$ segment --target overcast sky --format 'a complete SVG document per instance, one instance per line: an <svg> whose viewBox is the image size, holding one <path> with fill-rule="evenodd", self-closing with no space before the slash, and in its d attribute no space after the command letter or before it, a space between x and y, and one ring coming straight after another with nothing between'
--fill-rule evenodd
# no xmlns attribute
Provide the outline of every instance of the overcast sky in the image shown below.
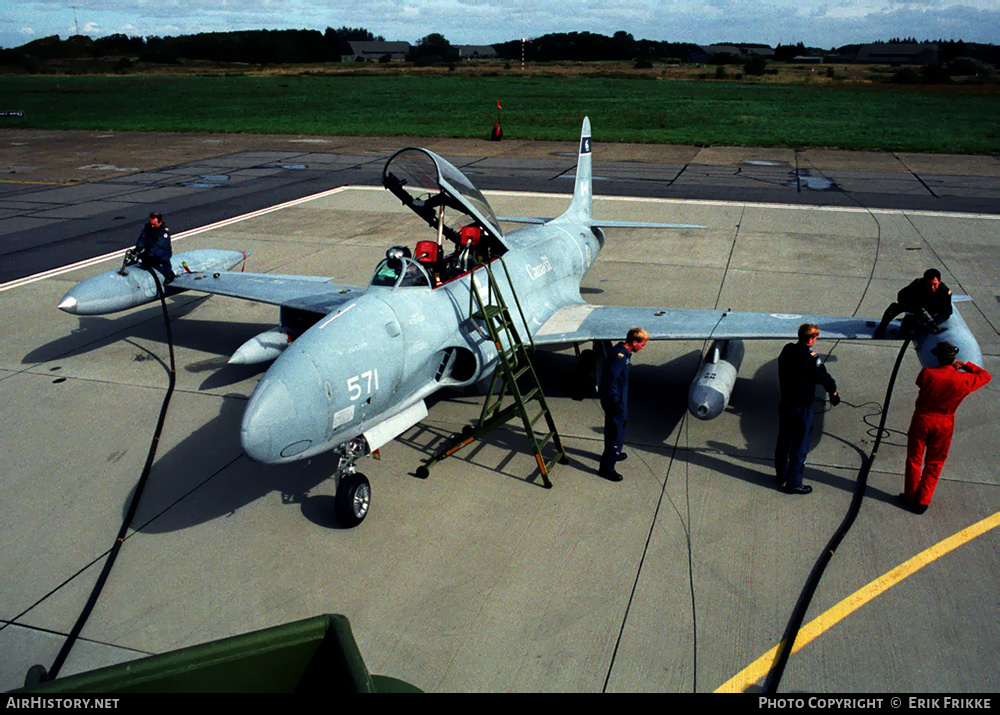
<svg viewBox="0 0 1000 715"><path fill-rule="evenodd" d="M115 33L148 37L246 29L324 29L328 27L363 27L388 40L415 41L433 32L441 33L453 44L485 44L558 32L588 31L608 35L623 29L638 39L712 44L721 42L796 43L827 49L846 44L901 37L957 39L1000 44L1000 0L613 0L295 0L0 0L0 47L15 47L36 38L57 34L63 39L78 32L95 38Z"/></svg>

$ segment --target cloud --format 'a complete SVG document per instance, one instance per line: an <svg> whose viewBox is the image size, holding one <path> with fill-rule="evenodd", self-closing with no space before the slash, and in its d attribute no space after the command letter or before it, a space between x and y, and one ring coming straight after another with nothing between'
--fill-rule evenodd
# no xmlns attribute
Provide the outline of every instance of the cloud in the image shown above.
<svg viewBox="0 0 1000 715"><path fill-rule="evenodd" d="M247 29L324 29L328 27L362 27L389 40L415 40L437 31L454 43L482 44L560 32L588 31L609 35L621 29L640 39L693 42L703 44L726 41L777 43L802 41L811 46L829 47L903 36L962 39L981 42L1000 42L1000 11L995 0L760 0L751 4L743 0L632 0L628 3L608 0L371 0L365 3L343 0L89 0L75 0L71 7L63 0L17 0L6 31L0 29L0 42L22 39L27 35L14 29L21 25L43 34L73 34L76 21L84 33L118 33L147 36Z"/></svg>

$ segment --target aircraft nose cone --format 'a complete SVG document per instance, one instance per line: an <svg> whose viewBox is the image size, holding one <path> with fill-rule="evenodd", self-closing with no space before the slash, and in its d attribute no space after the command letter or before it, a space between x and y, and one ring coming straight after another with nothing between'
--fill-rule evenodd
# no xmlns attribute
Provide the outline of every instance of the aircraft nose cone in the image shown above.
<svg viewBox="0 0 1000 715"><path fill-rule="evenodd" d="M319 393L311 387L314 383L307 374L298 374L295 382L283 378L279 376L265 375L253 393L244 413L241 428L241 441L244 451L255 461L266 463L291 461L314 445L320 444L326 439L325 426L326 405L321 403ZM297 386L294 394L289 384Z"/></svg>

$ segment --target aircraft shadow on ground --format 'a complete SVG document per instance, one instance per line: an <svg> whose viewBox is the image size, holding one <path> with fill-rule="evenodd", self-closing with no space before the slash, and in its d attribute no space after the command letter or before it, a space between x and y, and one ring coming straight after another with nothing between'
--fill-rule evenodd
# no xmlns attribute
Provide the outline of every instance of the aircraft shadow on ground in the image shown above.
<svg viewBox="0 0 1000 715"><path fill-rule="evenodd" d="M660 448L672 447L675 442L684 449L681 456L702 467L733 478L775 489L773 456L777 432L777 412L779 397L776 357L763 364L752 376L738 377L725 414L738 416L743 444L726 444L712 440L705 441L708 448L689 446L683 434L678 442L670 437L686 417L690 422L684 429L697 429L700 422L686 413L688 390L700 364L701 350L692 350L662 365L634 364L630 369L630 405L626 440L627 444ZM575 356L548 352L538 363L537 367L547 395L570 397L580 384L574 371ZM857 474L811 466L807 458L805 479L830 485L849 492L855 488ZM825 431L825 415L831 406L818 399L815 404L813 429L810 439L811 453L825 439L841 440L857 452L859 468L866 455L859 447ZM867 493L869 497L891 502L894 496L869 486ZM595 464L602 448L599 444L592 454L583 455ZM602 438L604 424L594 425L595 437ZM827 364L836 364L834 355L826 358Z"/></svg>
<svg viewBox="0 0 1000 715"><path fill-rule="evenodd" d="M71 333L34 349L24 356L21 364L38 364L87 354L128 338L162 344L165 361L167 340L160 305L146 307L125 317L78 316L79 325ZM200 298L184 303L168 303L174 347L228 356L253 336L274 327L274 324L220 322L216 320L201 320L187 317L205 298Z"/></svg>
<svg viewBox="0 0 1000 715"><path fill-rule="evenodd" d="M233 514L241 508L276 491L285 505L298 505L306 519L325 528L339 528L333 513L333 496L309 494L334 473L337 458L329 453L306 461L283 465L256 464L243 454L237 438L247 397L240 394L225 395L218 415L194 431L167 452L158 456L132 526L150 534L176 531ZM683 435L678 443L681 458L719 474L774 490L773 451L777 427L777 367L775 359L762 366L753 377L738 379L728 412L738 414L743 444L725 444L708 439L706 447L688 448ZM660 449L672 448L687 409L687 390L699 364L700 350L691 350L663 364L634 364L630 376L630 408L627 445ZM459 451L453 458L538 486L542 485L529 440L517 418ZM533 363L548 399L595 400L578 370L578 360L572 353L538 352ZM455 433L451 428L435 425L432 417L402 434L397 441L431 458ZM602 448L603 423L592 425L594 440L581 447L568 447L567 456L578 468L595 470ZM444 390L427 399L429 409L442 402L463 402L472 406L469 425L475 424L484 396L475 391L463 392ZM855 477L813 467L808 461L806 479L853 491ZM811 449L823 439L825 407L817 403ZM224 368L206 379L225 385ZM217 336L216 325L206 320L204 330ZM892 497L876 490L870 496L889 501ZM210 462L211 473L191 466ZM412 465L411 476L425 460ZM232 370L261 366L231 366ZM131 500L131 494L123 506L123 514ZM553 413L559 426L558 406ZM197 340L208 338L194 331ZM550 458L551 446L542 455Z"/></svg>
<svg viewBox="0 0 1000 715"><path fill-rule="evenodd" d="M739 415L740 431L746 445L725 444L714 440L706 440L707 449L702 448L690 450L688 457L691 463L730 477L775 490L774 450L778 428L777 412L779 396L776 358L762 365L752 377L738 378L727 412ZM820 483L853 493L857 482L858 472L844 469L832 470L822 468L807 456L804 478L805 482ZM827 433L825 426L825 415L831 408L828 402L817 399L814 403L814 419L809 448L811 455L822 440L840 441L856 453L856 464L859 471L867 454L862 448L834 434ZM877 423L878 407L865 405L855 408L843 403L836 409L864 409L859 415L867 425L874 414ZM895 496L868 485L866 497L895 504ZM836 364L836 356L826 356L826 364ZM873 437L877 428L868 430ZM816 393L823 394L819 388Z"/></svg>
<svg viewBox="0 0 1000 715"><path fill-rule="evenodd" d="M243 507L273 492L281 493L281 503L299 505L305 517L321 526L339 528L332 511L332 497L311 496L309 492L331 476L336 465L336 457L330 454L286 465L268 465L255 463L244 454L238 440L239 430L246 399L242 394L231 394L224 397L218 415L191 433L167 452L158 455L140 500L132 527L147 534L168 533L234 514ZM134 486L122 507L125 514L135 491ZM208 471L199 467L209 463Z"/></svg>
<svg viewBox="0 0 1000 715"><path fill-rule="evenodd" d="M686 412L687 386L700 358L700 351L693 350L663 365L632 365L630 379L630 413L627 439L630 443L662 447ZM453 457L502 474L506 477L543 485L533 460L533 446L525 433L520 419L515 417L506 424L458 451ZM537 351L531 360L559 430L560 424L560 407L552 403L557 400L592 401L600 408L591 383L581 371L576 355L566 352ZM431 457L457 437L457 433L451 429L423 423L401 435L397 440ZM564 442L567 458L578 468L595 471L602 451L603 420L591 428L595 439L583 447L574 447ZM427 399L428 409L441 400L471 401L476 409L470 411L469 427L474 426L485 397L473 391L465 392L445 391ZM554 453L552 446L542 449L543 458L550 459ZM529 414L537 413L539 406L531 404ZM547 432L543 422L538 432ZM498 460L495 455L497 450L504 455Z"/></svg>

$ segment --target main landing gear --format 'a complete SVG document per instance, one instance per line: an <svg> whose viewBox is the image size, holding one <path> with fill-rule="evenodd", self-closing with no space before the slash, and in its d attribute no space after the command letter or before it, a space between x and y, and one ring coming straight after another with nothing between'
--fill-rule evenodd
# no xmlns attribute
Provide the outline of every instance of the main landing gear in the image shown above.
<svg viewBox="0 0 1000 715"><path fill-rule="evenodd" d="M359 437L341 446L339 462L334 476L338 480L334 504L334 513L339 523L347 529L361 524L369 512L371 501L371 487L368 479L363 473L357 472L354 462L367 453L367 446L364 439Z"/></svg>

